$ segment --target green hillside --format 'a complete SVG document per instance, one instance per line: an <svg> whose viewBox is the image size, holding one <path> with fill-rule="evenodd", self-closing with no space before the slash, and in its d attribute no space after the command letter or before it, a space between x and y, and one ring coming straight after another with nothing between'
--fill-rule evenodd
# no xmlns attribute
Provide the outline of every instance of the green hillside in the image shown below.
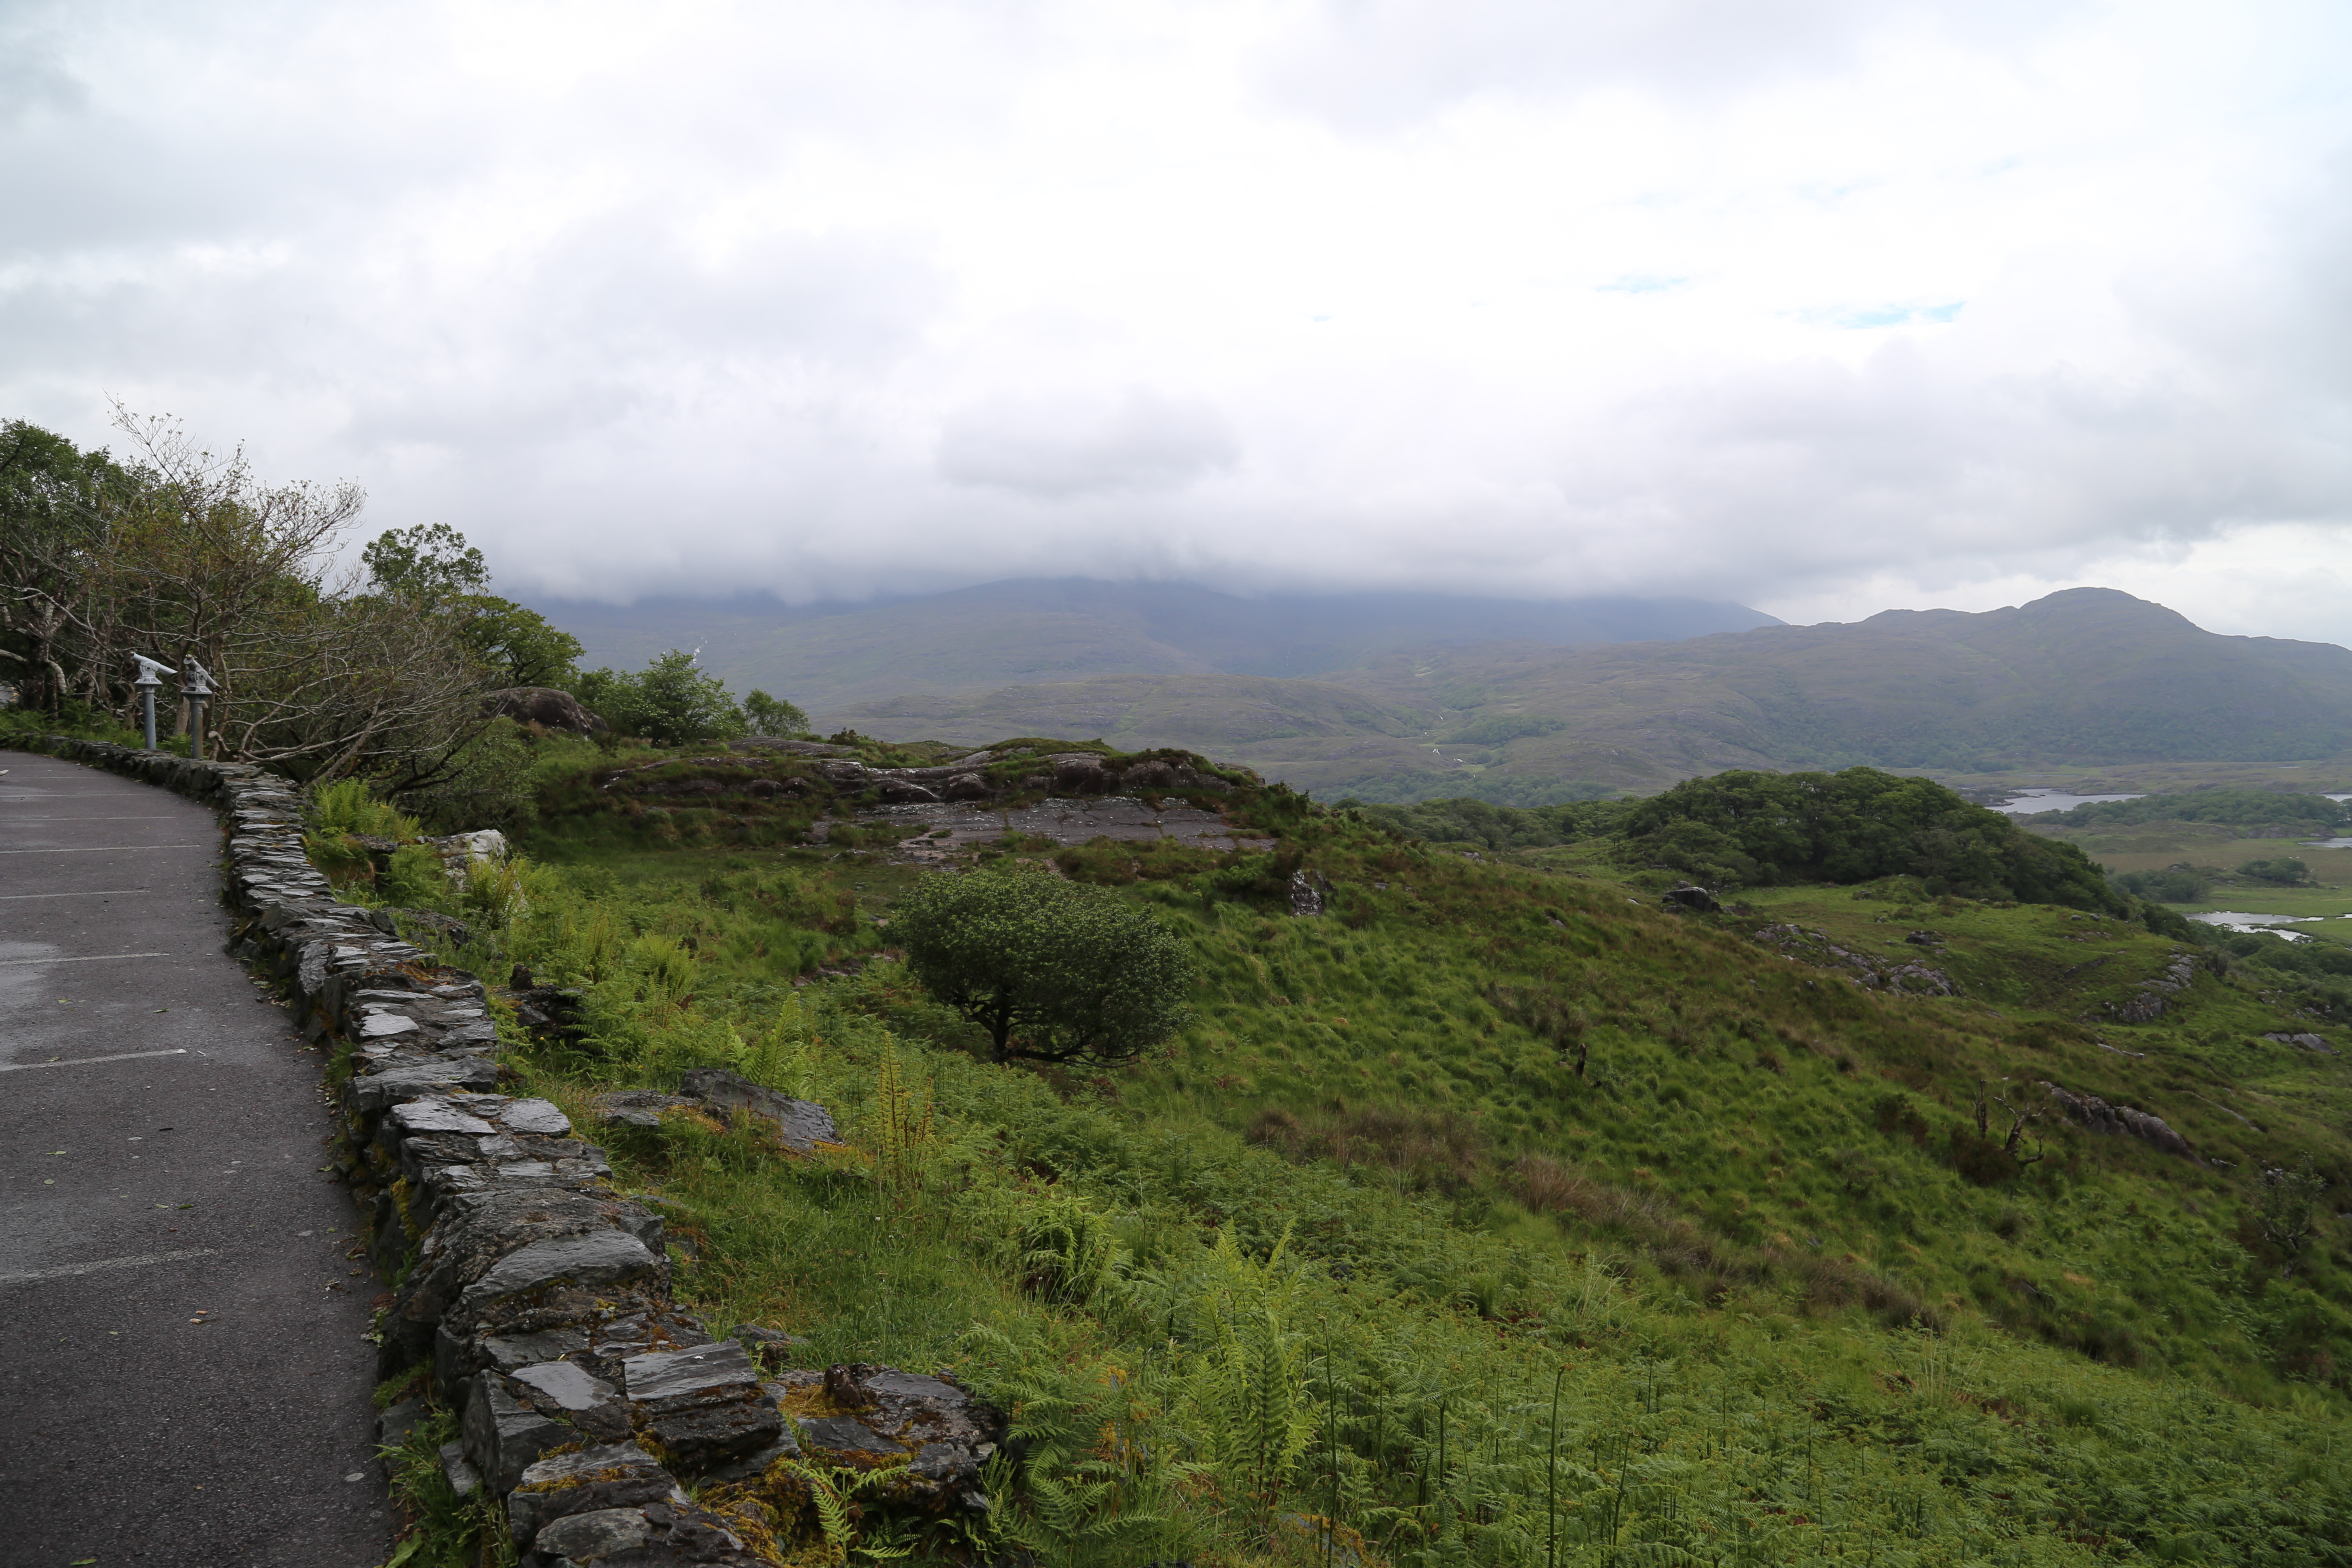
<svg viewBox="0 0 2352 1568"><path fill-rule="evenodd" d="M1465 852L1202 764L1188 797L1241 831L1236 849L1004 837L918 864L925 821L886 813L811 847L805 826L859 810L810 757L713 762L545 741L526 898L480 901L465 963L500 975L517 962L581 994L575 1031L515 1045L528 1083L585 1115L596 1084L669 1084L687 1065L722 1064L833 1107L857 1155L799 1163L689 1117L615 1143L615 1167L692 1248L680 1287L715 1322L756 1321L803 1337L788 1360L950 1367L1017 1416L988 1521L951 1528L870 1508L856 1543L926 1561L1248 1563L2330 1563L2352 1554L2352 1289L2339 1197L2352 1180L2352 1039L2154 909L2100 888L2079 907L1975 896L1911 875L1750 886L1723 914L1674 912L1622 805L1545 813L1548 844ZM1124 1068L1074 1073L989 1066L972 1026L923 997L888 948L894 900L940 867L1090 881L1155 914L1193 953L1193 1021L1161 1051ZM755 1482L705 1497L770 1533L783 1562L830 1561L805 1495ZM1914 856L1988 816L1915 782ZM1021 742L989 764L1010 810L1050 742ZM1980 846L2004 878L2043 864L1996 818ZM2273 1167L2329 1184L2309 1222L2280 1205Z"/></svg>

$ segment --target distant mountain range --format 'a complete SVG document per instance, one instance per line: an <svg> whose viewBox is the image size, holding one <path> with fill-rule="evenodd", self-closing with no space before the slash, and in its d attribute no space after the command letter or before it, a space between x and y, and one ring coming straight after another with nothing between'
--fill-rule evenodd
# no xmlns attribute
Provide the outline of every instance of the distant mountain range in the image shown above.
<svg viewBox="0 0 2352 1568"><path fill-rule="evenodd" d="M1321 795L1400 802L1463 795L1523 805L1664 784L1730 767L1838 767L1858 763L1970 772L2003 765L2312 759L2352 753L2352 652L2333 645L2212 635L2172 611L2111 589L2078 588L1993 613L1889 611L1859 623L1790 627L1741 606L1688 601L1596 600L1543 605L1418 595L1248 600L1183 585L1006 583L875 607L761 619L755 610L652 605L594 616L548 607L602 658L637 664L667 646L700 647L714 671L799 700L827 731L845 724L878 736L984 742L1025 733L1185 745L1256 767Z"/></svg>
<svg viewBox="0 0 2352 1568"><path fill-rule="evenodd" d="M1023 578L921 597L792 607L772 599L643 601L627 606L545 601L534 606L584 642L587 666L635 667L671 647L700 650L700 662L739 690L760 687L815 712L908 693L963 691L1011 682L1061 682L1117 676L1230 674L1270 678L1312 678L1397 650L1517 639L1549 647L1680 638L1782 623L1734 603L1614 597L1542 601L1402 593L1243 596L1189 584Z"/></svg>

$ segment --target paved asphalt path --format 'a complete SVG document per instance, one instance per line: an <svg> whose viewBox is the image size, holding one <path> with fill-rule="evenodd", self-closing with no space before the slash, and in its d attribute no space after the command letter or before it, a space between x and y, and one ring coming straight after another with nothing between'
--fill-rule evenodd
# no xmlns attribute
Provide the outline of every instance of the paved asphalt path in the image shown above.
<svg viewBox="0 0 2352 1568"><path fill-rule="evenodd" d="M143 1563L152 1568L370 1568L390 1551L386 1494L372 1440L373 1348L362 1341L375 1283L355 1258L357 1210L321 1171L330 1117L320 1089L322 1062L223 949L227 914L219 899L221 840L213 811L164 790L59 760L0 750L0 1564L18 1568Z"/></svg>

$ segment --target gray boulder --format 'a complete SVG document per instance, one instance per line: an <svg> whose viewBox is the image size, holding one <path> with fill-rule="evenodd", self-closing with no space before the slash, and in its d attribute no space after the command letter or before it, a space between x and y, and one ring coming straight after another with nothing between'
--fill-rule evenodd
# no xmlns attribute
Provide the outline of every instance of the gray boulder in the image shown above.
<svg viewBox="0 0 2352 1568"><path fill-rule="evenodd" d="M1054 767L1053 785L1058 791L1075 795L1108 793L1118 782L1099 756L1093 753L1062 753L1049 758Z"/></svg>
<svg viewBox="0 0 2352 1568"><path fill-rule="evenodd" d="M746 1112L772 1126L778 1142L797 1153L811 1153L817 1143L839 1143L842 1138L830 1114L821 1105L787 1097L724 1068L690 1068L681 1075L680 1087L685 1095L712 1106Z"/></svg>
<svg viewBox="0 0 2352 1568"><path fill-rule="evenodd" d="M538 723L544 728L580 734L601 732L608 728L604 721L584 708L572 694L556 689L524 687L495 690L485 694L481 701L485 714L511 718L520 722Z"/></svg>
<svg viewBox="0 0 2352 1568"><path fill-rule="evenodd" d="M2074 1093L2045 1081L2042 1086L2070 1118L2089 1130L2105 1135L2135 1137L2164 1152L2193 1160L2197 1158L2188 1142L2159 1117L2126 1106L2112 1105L2097 1096Z"/></svg>

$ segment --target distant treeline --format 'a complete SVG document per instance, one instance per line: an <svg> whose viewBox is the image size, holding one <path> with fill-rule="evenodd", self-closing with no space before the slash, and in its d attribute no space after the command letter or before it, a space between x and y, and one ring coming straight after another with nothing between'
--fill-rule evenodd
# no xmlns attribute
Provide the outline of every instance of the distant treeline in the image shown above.
<svg viewBox="0 0 2352 1568"><path fill-rule="evenodd" d="M2187 794L2157 794L2130 800L2091 803L2066 811L2034 814L2033 823L2074 827L2128 826L2161 821L2208 822L2232 825L2306 826L2315 829L2336 827L2352 821L2345 805L2323 795L2241 788L2221 788Z"/></svg>

